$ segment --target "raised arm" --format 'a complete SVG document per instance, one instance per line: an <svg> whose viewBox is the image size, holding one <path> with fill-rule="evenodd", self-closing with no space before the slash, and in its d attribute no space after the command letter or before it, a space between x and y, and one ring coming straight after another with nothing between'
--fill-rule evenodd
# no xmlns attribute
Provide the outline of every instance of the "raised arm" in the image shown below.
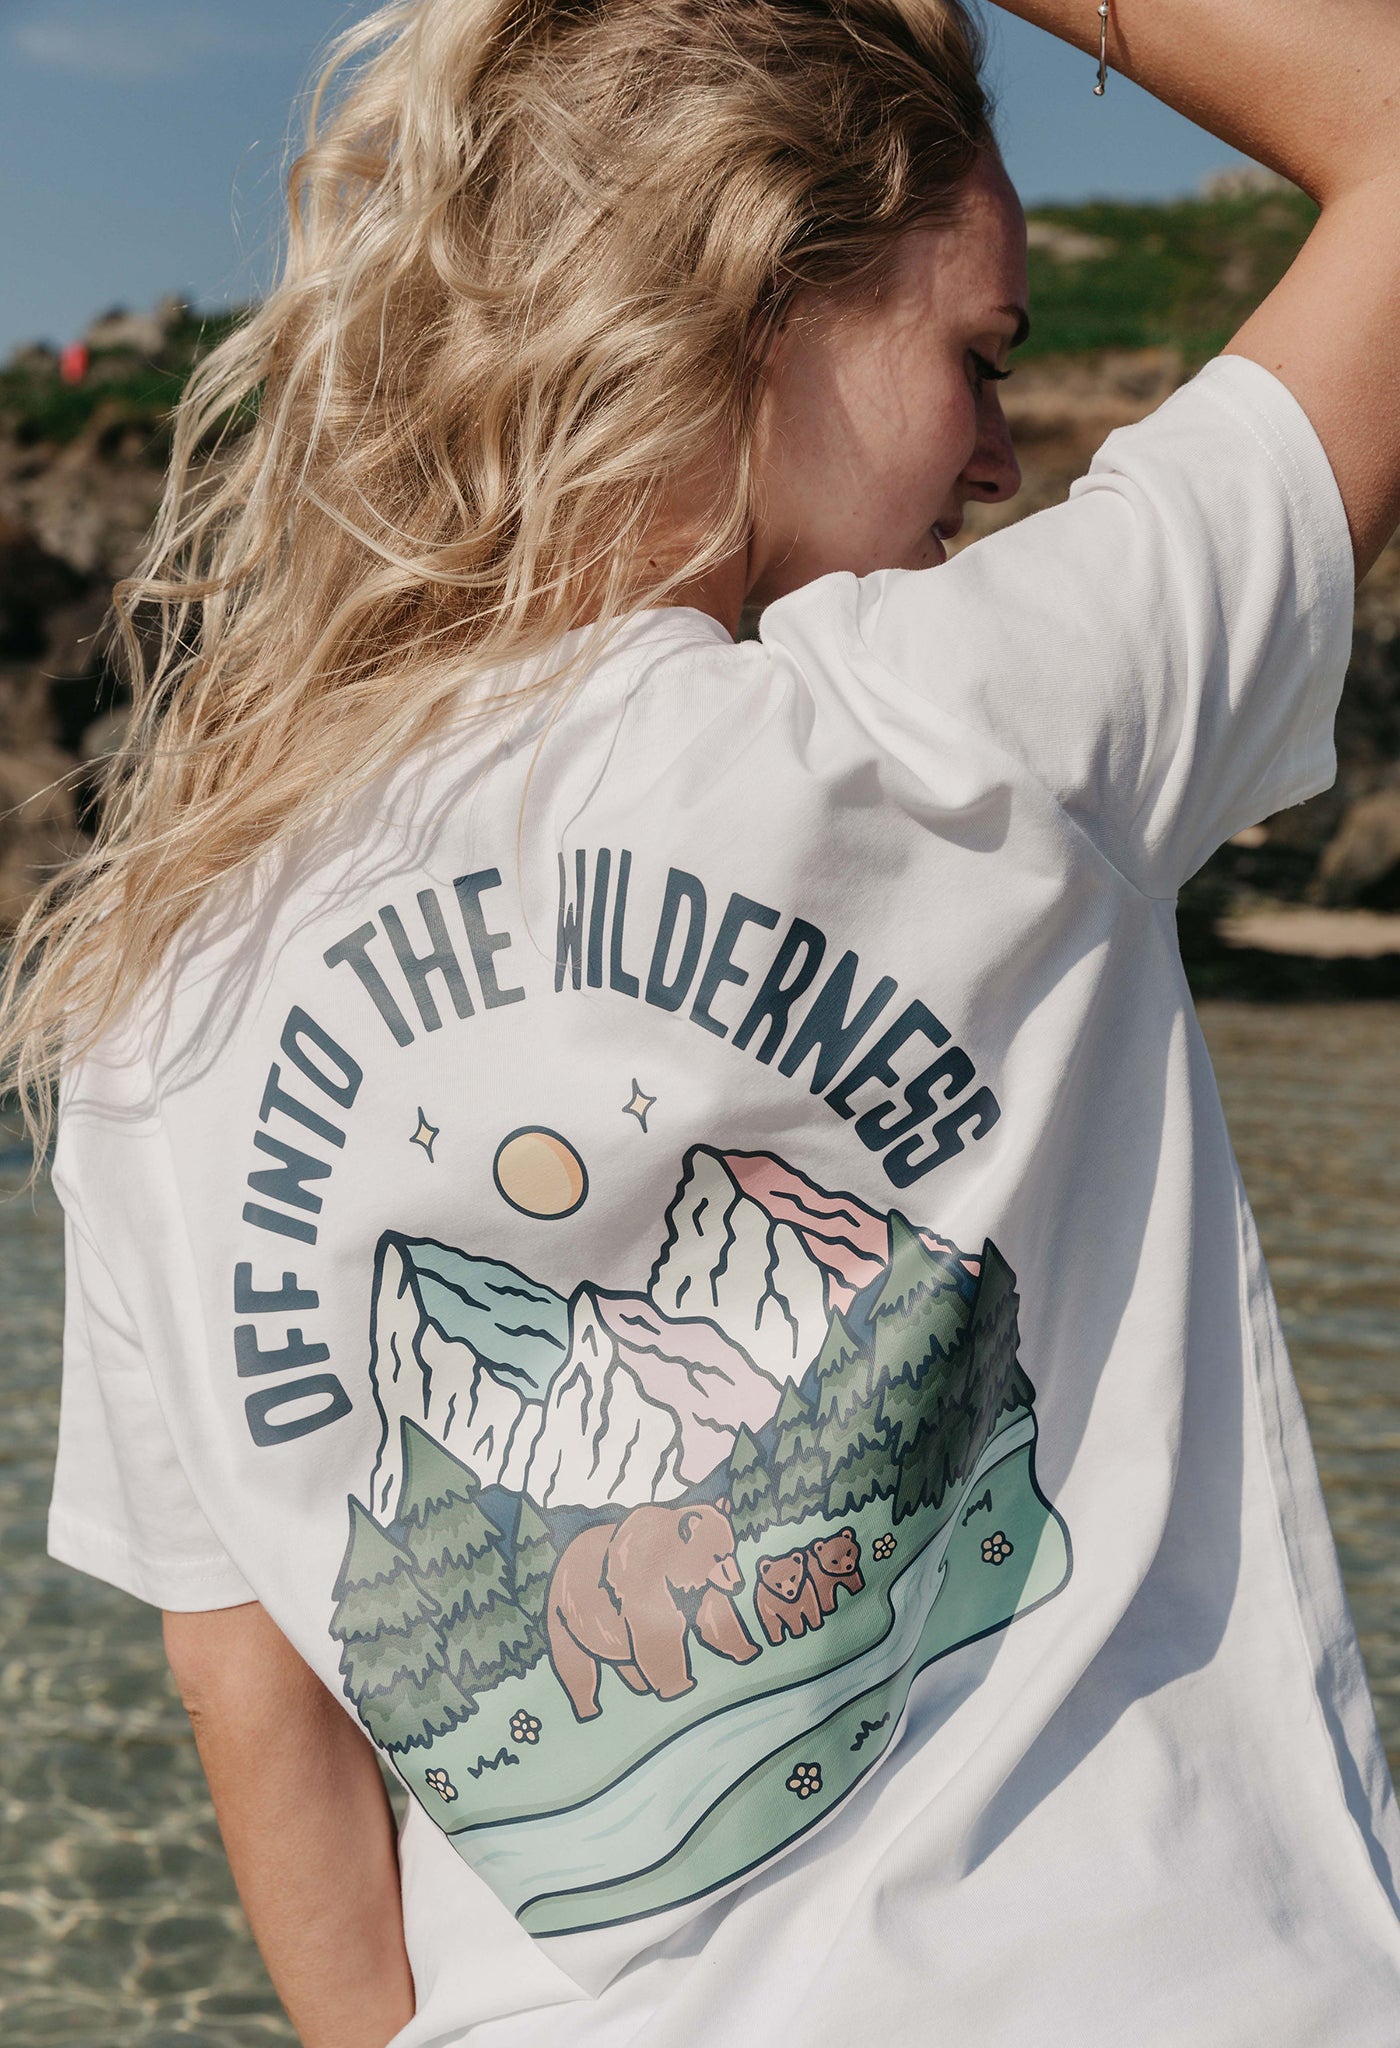
<svg viewBox="0 0 1400 2048"><path fill-rule="evenodd" d="M1290 270L1229 344L1229 351L1257 360L1280 378L1304 406L1327 452L1347 511L1359 581L1400 522L1400 4L1395 0L1110 0L1109 56L1113 67L1212 133L1295 182L1321 205L1321 218ZM1013 13L1097 56L1100 25L1094 0L998 0Z"/></svg>
<svg viewBox="0 0 1400 2048"><path fill-rule="evenodd" d="M374 1752L369 1743L256 1602L225 1609L164 1615L167 1657L191 1721L234 1879L265 1963L304 2048L383 2048L414 2014L414 1993L404 1942L393 1816Z"/></svg>

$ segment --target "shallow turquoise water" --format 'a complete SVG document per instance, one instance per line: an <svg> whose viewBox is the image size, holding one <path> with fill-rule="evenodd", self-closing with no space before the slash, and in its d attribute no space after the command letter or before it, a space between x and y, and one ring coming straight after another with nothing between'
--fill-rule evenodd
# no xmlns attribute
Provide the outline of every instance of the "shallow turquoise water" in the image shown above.
<svg viewBox="0 0 1400 2048"><path fill-rule="evenodd" d="M1312 1433L1342 1565L1392 1771L1400 1782L1400 1014L1386 1003L1282 1008L1212 1003L1201 1010L1240 1165L1257 1217Z"/></svg>
<svg viewBox="0 0 1400 2048"><path fill-rule="evenodd" d="M0 1597L0 1696L8 1739L0 1749L0 2028L7 2048L189 2048L242 2048L291 2039L238 1910L183 1715L167 1683L155 1613L44 1558L43 1529L57 1415L57 1362L61 1322L61 1237L56 1203L46 1190L0 1209L0 1377L7 1415L0 1450L0 1540L7 1565ZM1314 1437L1348 1585L1393 1770L1400 1766L1400 1219L1400 1017L1381 1004L1280 1008L1209 1004L1202 1012L1246 1181L1257 1211ZM17 1187L23 1163L0 1152L0 1186Z"/></svg>

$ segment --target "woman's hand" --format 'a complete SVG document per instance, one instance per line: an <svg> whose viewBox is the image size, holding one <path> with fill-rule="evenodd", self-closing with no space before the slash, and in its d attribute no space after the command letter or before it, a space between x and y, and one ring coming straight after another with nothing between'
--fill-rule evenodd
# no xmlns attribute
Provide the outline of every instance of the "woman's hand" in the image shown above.
<svg viewBox="0 0 1400 2048"><path fill-rule="evenodd" d="M1229 344L1229 350L1261 362L1287 385L1308 413L1332 464L1350 523L1359 580L1400 522L1400 5L1391 0L1110 0L1109 53L1111 64L1178 111L1302 187L1323 207L1320 220L1289 272ZM1100 24L1094 0L1000 0L1011 11L1097 56ZM1086 79L1085 120L1095 114Z"/></svg>
<svg viewBox="0 0 1400 2048"><path fill-rule="evenodd" d="M259 1603L234 1608L164 1615L166 1653L190 1720L238 1891L274 1985L305 2048L383 2048L413 2015L416 2001L404 1941L393 1815L373 1748L347 1714L277 1629Z"/></svg>

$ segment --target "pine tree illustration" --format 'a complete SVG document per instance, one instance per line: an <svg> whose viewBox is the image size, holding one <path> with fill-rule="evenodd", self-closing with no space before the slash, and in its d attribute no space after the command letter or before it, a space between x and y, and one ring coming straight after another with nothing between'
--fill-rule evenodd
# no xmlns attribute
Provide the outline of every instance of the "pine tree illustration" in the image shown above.
<svg viewBox="0 0 1400 2048"><path fill-rule="evenodd" d="M967 1323L966 1339L949 1358L939 1377L938 1412L931 1429L916 1433L902 1455L895 1507L896 1519L929 1502L935 1506L972 1471L1002 1414L1033 1405L1035 1391L1019 1363L1018 1300L1013 1272L990 1239L983 1247L977 1296Z"/></svg>
<svg viewBox="0 0 1400 2048"><path fill-rule="evenodd" d="M971 1319L971 1404L975 1410L967 1465L975 1464L1001 1415L1020 1408L1033 1409L1035 1391L1019 1360L1019 1301L1013 1272L995 1245L988 1239L983 1248L978 1292Z"/></svg>
<svg viewBox="0 0 1400 2048"><path fill-rule="evenodd" d="M893 1483L893 1471L904 1459L925 1418L924 1388L919 1382L902 1371L897 1379L885 1383L877 1411L880 1439L891 1468L891 1487Z"/></svg>
<svg viewBox="0 0 1400 2048"><path fill-rule="evenodd" d="M897 1212L890 1212L890 1256L884 1281L871 1311L877 1379L883 1383L878 1409L880 1426L895 1465L906 1461L913 1440L928 1421L928 1375L955 1352L966 1332L970 1312L959 1283L959 1267L948 1255L932 1251Z"/></svg>
<svg viewBox="0 0 1400 2048"><path fill-rule="evenodd" d="M874 1365L868 1350L856 1340L840 1310L831 1311L825 1338L814 1368L817 1382L816 1415L826 1445L828 1431L847 1427L858 1414L870 1406L874 1390Z"/></svg>
<svg viewBox="0 0 1400 2048"><path fill-rule="evenodd" d="M816 1415L819 1441L830 1477L826 1497L827 1512L835 1517L851 1512L890 1487L889 1459L881 1444L882 1433L877 1414L877 1374L872 1351L858 1341L838 1309L831 1314L824 1343L816 1363Z"/></svg>
<svg viewBox="0 0 1400 2048"><path fill-rule="evenodd" d="M396 1519L422 1586L438 1603L453 1673L464 1691L477 1693L526 1667L522 1661L532 1636L531 1622L511 1595L509 1569L498 1528L479 1505L476 1475L408 1417L402 1420L402 1482Z"/></svg>
<svg viewBox="0 0 1400 2048"><path fill-rule="evenodd" d="M548 1585L556 1562L556 1551L546 1523L529 1499L522 1495L515 1540L513 1583L514 1597L526 1615L537 1620L543 1616Z"/></svg>
<svg viewBox="0 0 1400 2048"><path fill-rule="evenodd" d="M947 1489L944 1442L966 1367L970 1310L962 1289L962 1268L949 1254L930 1248L898 1212L890 1212L890 1260L871 1312L874 1360L880 1391L877 1414L879 1435L889 1461L885 1489L893 1493L896 1520L924 1505L939 1505Z"/></svg>
<svg viewBox="0 0 1400 2048"><path fill-rule="evenodd" d="M918 1382L923 1411L905 1439L899 1460L894 1500L894 1519L898 1521L923 1506L940 1507L949 1487L952 1446L970 1435L971 1415L956 1397L965 1376L965 1362L971 1347L966 1322L961 1337L949 1354L931 1351Z"/></svg>
<svg viewBox="0 0 1400 2048"><path fill-rule="evenodd" d="M896 1319L922 1315L932 1333L938 1330L942 1318L956 1315L956 1305L960 1300L958 1263L949 1253L931 1248L898 1211L889 1212L889 1256L879 1292L869 1311L878 1341L885 1326L896 1329L902 1326ZM950 1337L954 1333L950 1324L942 1323ZM934 1305L941 1304L941 1314L933 1313Z"/></svg>
<svg viewBox="0 0 1400 2048"><path fill-rule="evenodd" d="M960 1484L974 1465L981 1448L976 1442L976 1411L959 1402L951 1408L940 1448L942 1460L940 1483L943 1490L948 1491Z"/></svg>
<svg viewBox="0 0 1400 2048"><path fill-rule="evenodd" d="M346 1692L374 1741L397 1751L426 1745L466 1719L475 1709L451 1675L437 1601L419 1585L410 1554L389 1535L356 1498L349 1498L350 1536L333 1592L336 1605L329 1625L332 1636L342 1644L340 1667Z"/></svg>
<svg viewBox="0 0 1400 2048"><path fill-rule="evenodd" d="M545 1521L528 1498L522 1494L516 1531L512 1573L513 1596L528 1625L528 1634L515 1663L522 1673L537 1663L548 1645L544 1618L548 1589L556 1560L556 1551Z"/></svg>
<svg viewBox="0 0 1400 2048"><path fill-rule="evenodd" d="M861 1435L851 1449L833 1469L826 1496L826 1513L835 1520L854 1513L875 1499L890 1492L892 1469L887 1447L882 1440Z"/></svg>
<svg viewBox="0 0 1400 2048"><path fill-rule="evenodd" d="M731 1518L737 1540L758 1542L778 1517L772 1479L764 1464L760 1446L745 1424L739 1424L729 1462L729 1495L731 1503Z"/></svg>
<svg viewBox="0 0 1400 2048"><path fill-rule="evenodd" d="M777 1521L785 1524L798 1521L824 1503L827 1480L826 1463L821 1450L812 1409L794 1382L786 1383L775 1419L775 1437L771 1467Z"/></svg>

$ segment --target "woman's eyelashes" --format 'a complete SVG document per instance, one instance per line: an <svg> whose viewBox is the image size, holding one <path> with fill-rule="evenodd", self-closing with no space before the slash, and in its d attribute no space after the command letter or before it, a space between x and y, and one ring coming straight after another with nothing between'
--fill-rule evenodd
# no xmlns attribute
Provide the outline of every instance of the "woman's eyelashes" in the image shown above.
<svg viewBox="0 0 1400 2048"><path fill-rule="evenodd" d="M969 351L969 359L975 374L974 380L979 391L986 383L1004 381L1014 373L1008 369L999 369L988 359L976 351Z"/></svg>

